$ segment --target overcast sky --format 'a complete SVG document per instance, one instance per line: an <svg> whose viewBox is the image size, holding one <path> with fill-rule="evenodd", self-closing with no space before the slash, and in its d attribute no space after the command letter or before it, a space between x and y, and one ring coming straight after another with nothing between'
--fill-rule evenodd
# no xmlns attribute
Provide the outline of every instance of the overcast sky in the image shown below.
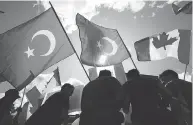
<svg viewBox="0 0 193 125"><path fill-rule="evenodd" d="M179 15L175 15L172 10L171 3L174 1L153 1L149 2L145 1L136 2L132 0L105 0L107 1L100 0L96 2L92 0L66 0L62 1L53 1L52 3L62 21L63 25L67 32L79 56L81 52L80 40L77 28L75 24L75 17L77 13L81 14L91 21L99 25L109 28L117 29L121 36L127 47L130 51L136 65L141 73L146 74L158 75L162 72L167 69L172 69L176 71L181 75L185 69L185 65L181 63L176 59L172 58L168 58L163 60L151 62L141 62L137 61L136 57L136 53L134 49L133 43L143 38L157 34L163 32L167 32L171 31L175 29L192 29L192 15L188 15L181 13ZM4 14L0 14L0 34L20 24L25 22L43 12L45 9L49 8L49 4L33 1L17 1L13 2L9 1L4 2L0 1L0 10L5 12ZM70 78L74 78L78 79L84 83L89 82L75 54L56 65L59 65L61 75L61 79L63 82ZM123 62L124 68L126 72L130 69L134 68L129 58ZM54 70L55 66L44 72L45 73L49 73ZM191 74L191 68L189 65L188 70L188 74ZM86 70L90 67L85 66ZM181 3L182 5L186 3Z"/></svg>

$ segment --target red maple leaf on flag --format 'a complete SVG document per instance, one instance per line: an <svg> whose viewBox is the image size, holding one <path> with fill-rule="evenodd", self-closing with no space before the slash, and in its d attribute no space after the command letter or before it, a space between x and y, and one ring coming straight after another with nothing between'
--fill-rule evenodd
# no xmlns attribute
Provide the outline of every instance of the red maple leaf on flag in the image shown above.
<svg viewBox="0 0 193 125"><path fill-rule="evenodd" d="M178 38L172 38L168 39L168 37L169 35L164 32L161 34L160 35L160 39L156 38L158 37L153 37L153 43L156 48L159 48L164 47L165 51L166 50L166 46L168 45L172 45L177 39Z"/></svg>

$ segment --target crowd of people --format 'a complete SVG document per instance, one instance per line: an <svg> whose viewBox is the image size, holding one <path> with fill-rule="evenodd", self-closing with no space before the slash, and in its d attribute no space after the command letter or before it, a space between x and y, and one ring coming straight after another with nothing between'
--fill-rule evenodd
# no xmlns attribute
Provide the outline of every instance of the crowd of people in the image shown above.
<svg viewBox="0 0 193 125"><path fill-rule="evenodd" d="M99 77L85 85L82 93L81 104L81 112L80 116L76 121L80 125L119 125L123 124L125 120L124 116L132 110L131 117L132 125L192 125L192 83L181 80L178 78L178 74L172 70L167 70L160 74L158 79L153 78L149 77L145 77L138 72L140 71L133 69L126 73L127 78L127 82L123 85L114 77L112 77L111 72L107 70L104 70L99 73ZM75 88L72 84L66 83L61 87L61 91L56 93L49 98L42 106L38 108L36 112L26 121L25 125L68 125L68 120L69 100ZM19 97L19 93L15 89L11 89L6 92L4 97L0 101L0 125L20 125L17 121L17 115L22 111L21 107L13 111L13 102ZM8 121L8 116L11 112L17 112L15 117L11 117Z"/></svg>

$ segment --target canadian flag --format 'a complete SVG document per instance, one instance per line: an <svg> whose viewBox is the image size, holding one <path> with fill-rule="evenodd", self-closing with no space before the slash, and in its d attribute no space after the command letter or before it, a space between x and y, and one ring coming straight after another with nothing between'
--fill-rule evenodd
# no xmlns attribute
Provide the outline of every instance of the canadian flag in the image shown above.
<svg viewBox="0 0 193 125"><path fill-rule="evenodd" d="M155 37L148 37L144 39L138 41L134 44L136 51L138 60L141 61L149 61L160 60L168 57L172 57L177 58L180 62L188 65L190 61L190 55L192 47L191 32L191 30L185 30L177 29L167 33L163 32L163 33Z"/></svg>

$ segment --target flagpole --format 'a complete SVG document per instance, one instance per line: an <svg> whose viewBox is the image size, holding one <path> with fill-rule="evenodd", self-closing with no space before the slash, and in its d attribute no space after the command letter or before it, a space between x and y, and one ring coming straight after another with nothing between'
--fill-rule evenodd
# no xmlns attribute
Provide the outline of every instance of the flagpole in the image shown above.
<svg viewBox="0 0 193 125"><path fill-rule="evenodd" d="M53 74L53 75L47 83L46 88L47 86L51 81L53 78L55 74ZM57 66L58 70L60 69L58 68ZM53 73L54 73L54 72L53 71ZM60 82L61 82L61 81L60 80Z"/></svg>
<svg viewBox="0 0 193 125"><path fill-rule="evenodd" d="M17 114L16 115L12 120L13 124L18 124L18 118L22 110L22 106L24 98L24 96L26 92L25 93L26 89L27 84L24 89L24 90L21 103L20 107L18 109L20 110L17 110ZM31 72L30 76L33 75L34 76L33 72L30 70L30 74Z"/></svg>
<svg viewBox="0 0 193 125"><path fill-rule="evenodd" d="M127 52L130 56L130 58L135 68L138 70L137 67L134 62L131 54L125 44L123 40L118 31L116 32L119 34L120 38L121 39L123 44L127 51Z"/></svg>
<svg viewBox="0 0 193 125"><path fill-rule="evenodd" d="M47 83L47 85L48 85L54 76L54 74ZM47 89L47 86L46 87Z"/></svg>
<svg viewBox="0 0 193 125"><path fill-rule="evenodd" d="M60 86L62 85L61 82L62 84L59 71L59 67L57 65L57 69L59 74L58 73L59 77L59 80L60 84L59 82ZM55 75L54 73L53 77Z"/></svg>
<svg viewBox="0 0 193 125"><path fill-rule="evenodd" d="M26 85L24 90L21 103L20 107L21 109L23 103L25 92L26 94L26 86L28 85ZM30 69L30 73L32 74L29 75L33 74L33 73Z"/></svg>
<svg viewBox="0 0 193 125"><path fill-rule="evenodd" d="M22 110L22 106L23 102L26 89L26 85L23 93L23 95L22 100L20 105L19 108L16 108L21 110L17 110L17 114L16 115L12 120L13 123L16 124L18 123L18 118ZM31 72L31 71L30 70L30 72Z"/></svg>
<svg viewBox="0 0 193 125"><path fill-rule="evenodd" d="M24 90L21 103L20 108L22 107L23 102L26 89L26 88L25 86Z"/></svg>
<svg viewBox="0 0 193 125"><path fill-rule="evenodd" d="M131 55L130 58L135 68L138 70L134 62L131 54L129 55Z"/></svg>
<svg viewBox="0 0 193 125"><path fill-rule="evenodd" d="M81 60L80 60L78 55L72 43L71 42L71 41L68 36L59 18L53 6L49 0L49 3L51 6L55 14L55 15L59 22L63 30L66 35L66 36L74 51L81 65L87 76L89 80L90 81L91 81L82 63L81 64Z"/></svg>
<svg viewBox="0 0 193 125"><path fill-rule="evenodd" d="M184 81L185 79L186 74L187 70L187 66L189 65L186 64L184 76Z"/></svg>

